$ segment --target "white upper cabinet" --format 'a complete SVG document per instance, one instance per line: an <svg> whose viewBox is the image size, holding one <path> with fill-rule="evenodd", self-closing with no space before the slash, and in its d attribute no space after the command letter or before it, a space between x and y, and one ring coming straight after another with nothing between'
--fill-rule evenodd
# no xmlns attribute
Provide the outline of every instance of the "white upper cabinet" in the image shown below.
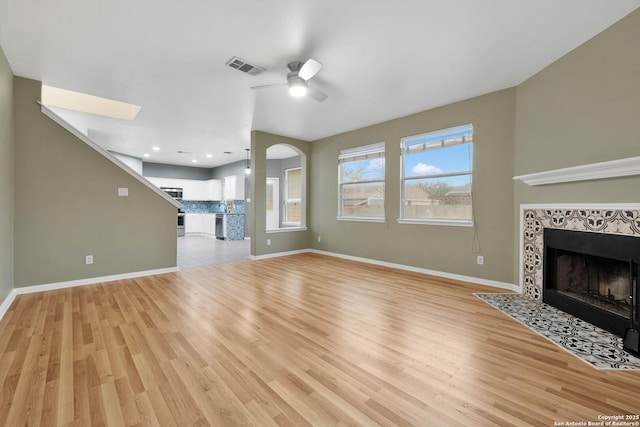
<svg viewBox="0 0 640 427"><path fill-rule="evenodd" d="M204 200L211 201L217 201L222 200L222 180L214 179L206 181L206 185L205 198Z"/></svg>
<svg viewBox="0 0 640 427"><path fill-rule="evenodd" d="M191 180L185 180L185 184L183 198L185 200L191 200L200 201L207 200L207 181Z"/></svg>
<svg viewBox="0 0 640 427"><path fill-rule="evenodd" d="M244 200L245 196L245 179L244 175L232 175L224 178L223 195L225 200Z"/></svg>
<svg viewBox="0 0 640 427"><path fill-rule="evenodd" d="M145 177L146 179L154 185L159 188L162 187L172 187L172 182L176 180L167 178L149 177Z"/></svg>
<svg viewBox="0 0 640 427"><path fill-rule="evenodd" d="M183 199L193 201L219 201L223 199L222 189L223 185L223 181L219 179L203 180L194 180L170 178L144 177L157 187L183 188ZM242 195L244 192L244 179L242 182Z"/></svg>

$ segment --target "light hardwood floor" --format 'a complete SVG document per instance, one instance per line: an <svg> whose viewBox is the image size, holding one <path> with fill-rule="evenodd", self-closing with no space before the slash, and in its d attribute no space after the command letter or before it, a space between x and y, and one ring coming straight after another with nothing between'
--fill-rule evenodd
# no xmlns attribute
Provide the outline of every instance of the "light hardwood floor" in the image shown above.
<svg viewBox="0 0 640 427"><path fill-rule="evenodd" d="M472 292L497 291L489 288L311 254L224 264L149 277L18 296L0 324L0 426L53 425L272 426L392 425L443 426L553 426L555 421L597 421L599 415L640 414L640 372L598 371L473 296Z"/></svg>

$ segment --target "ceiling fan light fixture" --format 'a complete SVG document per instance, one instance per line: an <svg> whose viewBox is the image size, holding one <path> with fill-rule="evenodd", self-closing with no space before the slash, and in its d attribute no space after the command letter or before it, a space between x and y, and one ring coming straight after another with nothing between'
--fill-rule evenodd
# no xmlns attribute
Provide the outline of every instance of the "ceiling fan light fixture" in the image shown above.
<svg viewBox="0 0 640 427"><path fill-rule="evenodd" d="M328 97L326 93L314 86L308 84L308 80L315 76L322 66L319 62L309 58L305 63L299 61L291 62L287 65L290 71L287 75L287 82L283 83L269 84L250 87L253 89L262 89L274 87L287 86L289 93L292 97L303 97L307 96L318 102L322 102Z"/></svg>
<svg viewBox="0 0 640 427"><path fill-rule="evenodd" d="M296 97L302 97L306 95L307 93L307 89L304 85L298 84L294 84L296 85L291 85L289 88L289 92L291 96Z"/></svg>

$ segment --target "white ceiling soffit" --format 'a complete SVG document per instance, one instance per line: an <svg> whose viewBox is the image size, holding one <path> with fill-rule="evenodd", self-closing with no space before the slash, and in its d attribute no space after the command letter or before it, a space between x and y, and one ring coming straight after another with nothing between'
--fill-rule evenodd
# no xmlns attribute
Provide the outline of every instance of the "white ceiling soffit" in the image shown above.
<svg viewBox="0 0 640 427"><path fill-rule="evenodd" d="M68 90L42 85L41 94L41 103L46 106L51 107L57 107L75 111L117 119L132 121L140 111L141 106L131 104Z"/></svg>
<svg viewBox="0 0 640 427"><path fill-rule="evenodd" d="M100 138L102 148L138 157L148 153L152 162L191 165L194 157L199 167L210 167L245 159L252 129L305 140L318 139L517 85L639 7L638 0L428 0L339 0L150 1L0 0L0 43L15 75L42 81L46 85L144 106L134 121L115 120L91 114L58 109L61 116ZM315 59L324 65L311 83L330 97L321 103L308 98L292 99L285 85L256 91L249 87L286 82L287 62ZM266 70L258 76L243 73L225 64L234 56ZM189 157L177 151L192 153Z"/></svg>

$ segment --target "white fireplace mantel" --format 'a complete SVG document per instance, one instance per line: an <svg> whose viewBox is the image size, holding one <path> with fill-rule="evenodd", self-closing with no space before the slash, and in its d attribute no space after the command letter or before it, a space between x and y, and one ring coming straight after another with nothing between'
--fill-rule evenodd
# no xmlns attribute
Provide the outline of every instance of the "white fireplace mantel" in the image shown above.
<svg viewBox="0 0 640 427"><path fill-rule="evenodd" d="M635 175L640 175L640 156L589 164L522 175L513 177L514 180L519 180L527 184L532 186L579 181L601 179Z"/></svg>

